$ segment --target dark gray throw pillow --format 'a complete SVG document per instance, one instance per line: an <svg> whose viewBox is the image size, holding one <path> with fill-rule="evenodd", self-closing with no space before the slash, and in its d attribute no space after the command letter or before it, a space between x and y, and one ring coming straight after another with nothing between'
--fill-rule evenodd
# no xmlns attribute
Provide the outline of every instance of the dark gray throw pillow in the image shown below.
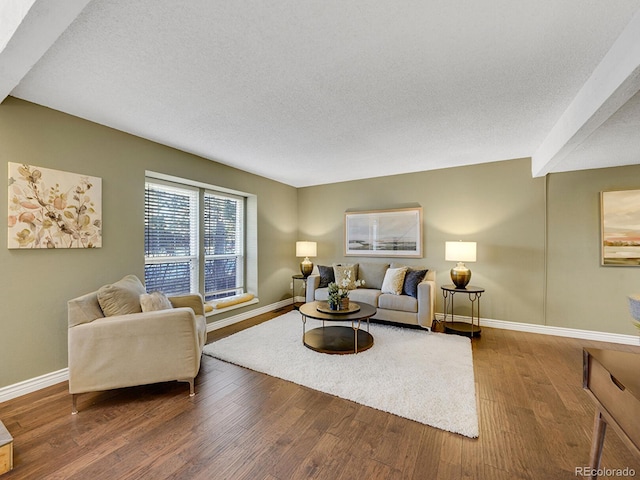
<svg viewBox="0 0 640 480"><path fill-rule="evenodd" d="M334 271L333 266L324 266L318 265L318 269L320 277L320 283L318 288L328 287L329 283L331 283L335 281Z"/></svg>
<svg viewBox="0 0 640 480"><path fill-rule="evenodd" d="M411 269L406 272L403 288L403 293L412 297L417 298L417 287L419 283L423 280L428 270L411 270Z"/></svg>

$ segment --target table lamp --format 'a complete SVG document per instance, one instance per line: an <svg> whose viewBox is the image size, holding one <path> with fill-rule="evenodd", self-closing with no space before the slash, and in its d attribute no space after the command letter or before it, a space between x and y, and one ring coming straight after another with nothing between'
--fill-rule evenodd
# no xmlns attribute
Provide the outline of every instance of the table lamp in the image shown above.
<svg viewBox="0 0 640 480"><path fill-rule="evenodd" d="M469 282L471 277L471 271L465 266L464 262L476 262L476 242L448 241L445 244L445 261L454 261L458 263L450 272L452 281L456 286L457 288L464 289Z"/></svg>
<svg viewBox="0 0 640 480"><path fill-rule="evenodd" d="M312 273L313 268L313 264L308 258L317 256L317 243L309 241L296 241L296 257L305 257L303 261L301 262L300 267L302 275L306 278Z"/></svg>

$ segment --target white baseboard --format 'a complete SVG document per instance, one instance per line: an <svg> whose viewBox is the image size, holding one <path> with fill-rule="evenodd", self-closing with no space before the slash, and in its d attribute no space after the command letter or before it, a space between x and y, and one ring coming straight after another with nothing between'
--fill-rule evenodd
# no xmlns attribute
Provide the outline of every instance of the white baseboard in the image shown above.
<svg viewBox="0 0 640 480"><path fill-rule="evenodd" d="M481 325L486 327L573 338L629 345L640 345L640 337L638 336L566 328L489 319L484 318L480 320ZM68 380L68 369L66 368L4 387L0 388L0 403ZM292 304L292 299L286 299L281 301L220 320L214 321L207 325L207 333L251 318L258 315L286 307ZM470 317L456 315L457 320L470 321ZM441 320L445 317L443 313L436 313L436 319Z"/></svg>
<svg viewBox="0 0 640 480"><path fill-rule="evenodd" d="M581 339L628 345L640 345L640 336L636 335L629 335L568 328L515 322L482 318L480 320L480 326L517 331ZM456 320L469 322L472 320L467 316L455 315ZM436 319L442 321L445 315L441 313L436 313Z"/></svg>
<svg viewBox="0 0 640 480"><path fill-rule="evenodd" d="M6 387L0 388L0 403L36 391L68 380L68 368L66 368L14 384Z"/></svg>

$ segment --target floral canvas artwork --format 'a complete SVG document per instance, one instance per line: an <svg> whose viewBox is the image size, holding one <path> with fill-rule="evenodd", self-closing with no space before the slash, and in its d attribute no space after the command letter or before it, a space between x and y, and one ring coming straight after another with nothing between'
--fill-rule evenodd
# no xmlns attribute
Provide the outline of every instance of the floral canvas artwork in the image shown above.
<svg viewBox="0 0 640 480"><path fill-rule="evenodd" d="M101 178L50 169L30 165L9 162L8 199L8 249L60 248L96 248L102 246L102 229Z"/></svg>

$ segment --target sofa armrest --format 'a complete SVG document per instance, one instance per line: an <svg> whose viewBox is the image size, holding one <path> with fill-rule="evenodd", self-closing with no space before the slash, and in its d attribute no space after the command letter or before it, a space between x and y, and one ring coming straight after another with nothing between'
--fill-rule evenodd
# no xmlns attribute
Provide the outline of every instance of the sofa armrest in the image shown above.
<svg viewBox="0 0 640 480"><path fill-rule="evenodd" d="M315 301L315 289L319 288L320 282L320 275L310 275L307 277L306 288L306 295L305 295L307 303Z"/></svg>
<svg viewBox="0 0 640 480"><path fill-rule="evenodd" d="M423 281L418 284L417 288L418 296L418 323L423 327L430 329L435 316L435 297L436 293L435 272L433 272L433 275L427 275Z"/></svg>
<svg viewBox="0 0 640 480"><path fill-rule="evenodd" d="M191 307L196 315L205 315L204 304L201 294L184 294L186 295L170 296L169 299L174 308L187 307Z"/></svg>

